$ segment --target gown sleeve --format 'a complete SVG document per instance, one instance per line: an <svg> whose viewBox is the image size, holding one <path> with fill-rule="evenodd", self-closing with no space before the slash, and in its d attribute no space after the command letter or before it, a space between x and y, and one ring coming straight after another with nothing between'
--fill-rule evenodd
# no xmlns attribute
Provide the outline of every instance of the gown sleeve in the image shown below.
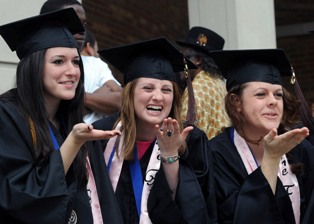
<svg viewBox="0 0 314 224"><path fill-rule="evenodd" d="M71 211L68 208L69 197L68 196L68 188L65 175L61 156L59 151L54 151L50 156L47 162L39 166L34 163L32 152L32 138L27 123L10 104L1 103L0 106L0 191L0 211L1 223L64 223Z"/></svg>
<svg viewBox="0 0 314 224"><path fill-rule="evenodd" d="M214 197L214 187L212 179L212 167L210 167L208 145L206 134L195 127L193 131L189 135L187 142L188 149L187 153L180 158L179 182L176 194L175 202L171 196L171 191L167 182L162 166L157 174L148 199L148 209L150 217L153 223L215 223L215 201L210 202Z"/></svg>
<svg viewBox="0 0 314 224"><path fill-rule="evenodd" d="M278 178L275 196L272 192L271 188L262 172L260 168L256 169L249 176L240 157L234 145L230 140L228 131L230 130L228 129L221 134L214 138L210 142L210 148L213 153L214 167L214 173L216 192L218 223L295 223L291 202L288 194L285 190L279 178Z"/></svg>

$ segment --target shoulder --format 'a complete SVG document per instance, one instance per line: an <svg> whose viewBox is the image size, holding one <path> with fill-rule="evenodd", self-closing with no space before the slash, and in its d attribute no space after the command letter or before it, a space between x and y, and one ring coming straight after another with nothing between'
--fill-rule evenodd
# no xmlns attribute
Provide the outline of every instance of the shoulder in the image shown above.
<svg viewBox="0 0 314 224"><path fill-rule="evenodd" d="M209 142L209 147L213 153L217 152L221 153L221 151L225 149L227 150L233 145L230 139L230 136L232 129L231 127L226 127L223 132L212 138Z"/></svg>

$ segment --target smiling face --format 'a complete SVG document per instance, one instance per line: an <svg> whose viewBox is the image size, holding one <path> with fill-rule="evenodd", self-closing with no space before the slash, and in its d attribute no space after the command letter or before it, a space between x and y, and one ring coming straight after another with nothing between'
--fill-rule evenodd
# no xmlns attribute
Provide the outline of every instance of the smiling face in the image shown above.
<svg viewBox="0 0 314 224"><path fill-rule="evenodd" d="M171 82L167 80L162 80L150 78L138 78L134 91L134 102L135 112L137 119L137 125L141 124L144 125L153 125L160 124L170 113L172 106L174 95L173 86Z"/></svg>
<svg viewBox="0 0 314 224"><path fill-rule="evenodd" d="M59 47L47 49L45 56L43 82L45 99L47 103L58 103L62 100L71 100L75 95L75 91L78 85L80 78L80 69L79 65L80 61L79 55L76 48L70 48Z"/></svg>
<svg viewBox="0 0 314 224"><path fill-rule="evenodd" d="M245 125L244 130L247 136L253 139L258 139L258 138L267 134L271 128L278 128L283 116L283 91L281 85L275 85L263 82L248 82L243 90L241 97L241 102L237 108L238 112L242 113L245 119Z"/></svg>

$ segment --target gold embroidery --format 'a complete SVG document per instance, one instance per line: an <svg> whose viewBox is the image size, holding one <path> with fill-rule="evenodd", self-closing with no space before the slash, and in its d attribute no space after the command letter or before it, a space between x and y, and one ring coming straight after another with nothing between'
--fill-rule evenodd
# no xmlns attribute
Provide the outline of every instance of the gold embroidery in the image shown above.
<svg viewBox="0 0 314 224"><path fill-rule="evenodd" d="M28 121L29 124L32 137L32 142L34 147L36 148L37 140L36 136L35 127L34 123L30 117L29 116Z"/></svg>

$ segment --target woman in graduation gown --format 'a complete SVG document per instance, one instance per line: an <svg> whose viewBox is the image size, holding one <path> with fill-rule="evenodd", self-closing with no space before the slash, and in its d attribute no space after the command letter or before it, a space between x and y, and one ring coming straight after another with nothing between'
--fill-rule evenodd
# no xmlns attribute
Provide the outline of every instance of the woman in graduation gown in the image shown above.
<svg viewBox="0 0 314 224"><path fill-rule="evenodd" d="M183 129L179 117L181 107L179 89L176 79L175 72L182 71L184 67L182 54L164 37L119 47L99 51L100 55L124 74L123 100L120 114L97 121L93 124L94 128L108 130L114 127L121 131L121 136L103 142L104 154L109 171L110 177L122 214L125 223L199 223L215 223L215 211L212 170L206 134L195 127L190 126ZM189 61L188 66L193 66Z"/></svg>
<svg viewBox="0 0 314 224"><path fill-rule="evenodd" d="M314 148L305 138L310 134L307 127L293 129L297 122L297 114L299 103L282 85L282 76L292 76L291 67L283 50L279 49L266 49L262 50L250 50L218 51L210 53L227 79L227 94L225 102L226 109L232 121L233 126L227 129L221 134L210 140L210 148L213 154L216 192L218 223L283 223L312 223L313 207L311 200L313 188Z"/></svg>
<svg viewBox="0 0 314 224"><path fill-rule="evenodd" d="M122 223L121 216L113 193L108 174L99 170L104 168L104 160L97 156L97 149L91 148L92 144L85 141L108 138L121 133L117 131L108 131L96 130L91 126L82 122L84 92L83 81L84 75L76 41L73 37L72 33L84 31L84 29L74 10L71 8L28 18L8 24L0 26L0 33L11 49L16 52L20 60L18 64L16 75L16 87L0 95L0 224L19 223L45 224L68 223L103 223L95 214L99 215L111 223ZM93 178L86 176L87 157ZM94 192L88 193L87 188L87 183L93 186ZM92 209L91 203L99 205L98 210ZM95 194L99 196L99 200L90 194Z"/></svg>

